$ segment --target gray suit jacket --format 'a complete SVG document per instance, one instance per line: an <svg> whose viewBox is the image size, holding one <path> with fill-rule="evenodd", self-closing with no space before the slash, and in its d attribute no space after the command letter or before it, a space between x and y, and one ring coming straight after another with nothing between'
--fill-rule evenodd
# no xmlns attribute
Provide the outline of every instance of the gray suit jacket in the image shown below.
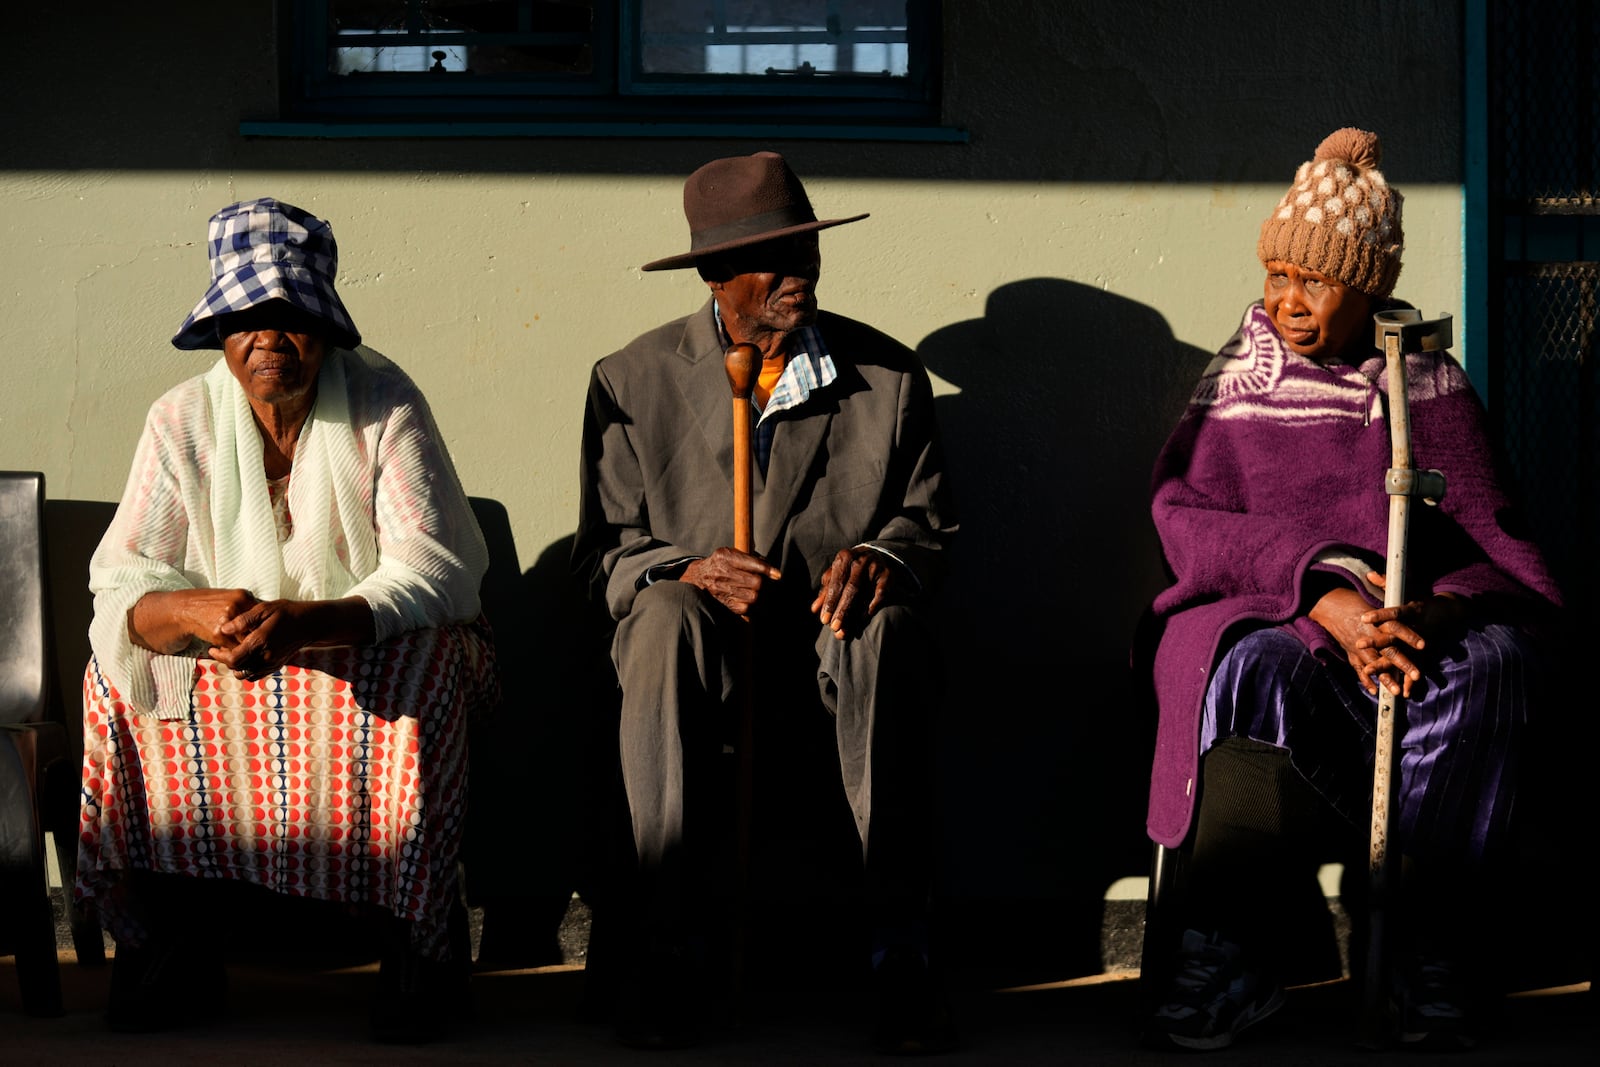
<svg viewBox="0 0 1600 1067"><path fill-rule="evenodd" d="M783 416L775 432L767 473L754 468L754 550L782 570L789 599L809 601L823 572L838 550L867 542L897 558L925 590L942 578L949 543L957 529L943 466L930 383L914 353L895 340L859 322L822 311L817 323L839 372L838 379ZM732 406L710 300L698 313L656 328L594 365L583 432L580 523L574 548L574 564L600 586L613 619L626 617L648 568L732 545Z"/></svg>

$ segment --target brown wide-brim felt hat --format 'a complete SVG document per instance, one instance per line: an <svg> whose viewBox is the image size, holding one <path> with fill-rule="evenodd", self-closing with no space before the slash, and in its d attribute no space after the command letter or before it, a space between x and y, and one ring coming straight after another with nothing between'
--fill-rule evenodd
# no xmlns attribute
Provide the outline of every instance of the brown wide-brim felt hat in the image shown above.
<svg viewBox="0 0 1600 1067"><path fill-rule="evenodd" d="M779 238L854 222L869 216L865 213L845 218L818 220L802 185L781 155L766 150L752 155L719 159L706 164L690 175L684 186L684 211L690 227L691 251L653 261L639 268L645 271L676 269L694 266L698 260L718 253Z"/></svg>

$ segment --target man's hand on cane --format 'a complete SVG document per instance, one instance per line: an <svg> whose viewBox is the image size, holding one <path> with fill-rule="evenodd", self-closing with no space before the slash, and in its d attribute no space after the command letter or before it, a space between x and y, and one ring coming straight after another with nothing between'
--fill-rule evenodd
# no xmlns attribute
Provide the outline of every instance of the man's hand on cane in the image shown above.
<svg viewBox="0 0 1600 1067"><path fill-rule="evenodd" d="M841 640L861 632L866 622L887 600L894 578L894 568L883 555L870 549L858 547L839 550L824 575L810 609Z"/></svg>
<svg viewBox="0 0 1600 1067"><path fill-rule="evenodd" d="M701 588L738 616L747 616L757 603L766 582L781 580L781 572L758 556L729 547L719 547L709 556L690 563L679 579Z"/></svg>

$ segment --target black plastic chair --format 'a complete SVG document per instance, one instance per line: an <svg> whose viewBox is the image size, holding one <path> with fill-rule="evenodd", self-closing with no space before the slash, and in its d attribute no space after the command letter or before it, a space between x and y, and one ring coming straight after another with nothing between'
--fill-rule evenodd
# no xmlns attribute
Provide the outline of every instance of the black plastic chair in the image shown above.
<svg viewBox="0 0 1600 1067"><path fill-rule="evenodd" d="M1191 841L1173 849L1152 841L1141 961L1141 994L1146 1008L1156 1007L1170 988L1173 958L1182 941L1184 902ZM1279 902L1284 923L1278 933L1294 966L1284 979L1293 983L1322 981L1340 977L1342 967L1339 949L1321 889L1314 879L1308 879L1293 897ZM1152 608L1147 606L1137 622L1130 650L1130 702L1150 726L1152 743L1159 713L1153 684L1155 652L1161 636L1161 626ZM1346 894L1342 902L1352 923L1364 922L1364 902ZM1326 860L1348 863L1339 842L1327 842ZM1362 946L1352 937L1353 952Z"/></svg>
<svg viewBox="0 0 1600 1067"><path fill-rule="evenodd" d="M93 597L87 582L90 559L117 512L117 501L45 499L45 536L48 547L47 576L53 669L49 717L61 723L67 736L67 759L53 766L48 784L51 811L60 811L63 819L77 819L81 795L82 755L82 687L86 667L92 653L88 633L93 614ZM77 963L95 967L106 963L105 939L94 904L73 899L73 887L76 877L76 822L56 836L56 851Z"/></svg>
<svg viewBox="0 0 1600 1067"><path fill-rule="evenodd" d="M60 1015L62 1002L53 911L49 896L44 844L45 830L52 832L61 851L75 848L77 831L77 794L53 787L70 761L67 732L61 722L50 717L51 637L44 529L45 482L42 472L0 472L0 951L14 954L24 1012L34 1016Z"/></svg>
<svg viewBox="0 0 1600 1067"><path fill-rule="evenodd" d="M560 933L575 892L594 917L585 954L585 1017L610 994L595 993L616 971L608 968L617 925L601 918L615 911L613 871L632 858L632 838L616 755L615 676L610 662L609 617L589 599L570 569L571 535L551 543L529 562L520 561L507 510L495 498L468 497L489 548L489 567L480 592L482 609L494 631L503 688L501 704L473 726L468 811L462 855L468 903L482 912L478 965L486 971L560 964L568 957ZM610 763L597 761L596 752L610 753Z"/></svg>

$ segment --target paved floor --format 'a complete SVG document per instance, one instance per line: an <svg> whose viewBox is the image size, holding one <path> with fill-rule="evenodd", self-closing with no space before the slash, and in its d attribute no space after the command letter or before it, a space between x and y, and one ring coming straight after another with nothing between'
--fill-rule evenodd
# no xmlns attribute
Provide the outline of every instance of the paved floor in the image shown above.
<svg viewBox="0 0 1600 1067"><path fill-rule="evenodd" d="M476 1018L449 1040L415 1049L376 1045L368 1041L363 1023L376 972L372 965L323 970L254 964L230 967L227 1015L155 1035L112 1035L100 1022L110 967L79 967L69 952L63 954L64 1016L41 1020L20 1015L11 960L0 960L0 1061L8 1065L51 1063L116 1065L397 1064L432 1062L459 1064L584 1063L844 1063L880 1060L865 1049L865 1003L853 990L761 990L746 994L738 1023L724 1019L704 1044L686 1052L646 1053L619 1047L605 1026L582 1019L583 968L573 965L475 975ZM1010 990L959 988L953 997L963 1035L964 1047L939 1062L1040 1064L1172 1064L1172 1055L1140 1049L1133 1036L1139 1001L1137 977L1125 973ZM1229 1064L1370 1064L1404 1055L1363 1051L1356 1043L1354 986L1342 980L1292 990L1286 1007L1222 1057ZM1592 1064L1597 1028L1595 996L1586 984L1508 996L1493 1035L1467 1058L1473 1064ZM175 1002L171 1012L181 1019L185 1005Z"/></svg>
<svg viewBox="0 0 1600 1067"><path fill-rule="evenodd" d="M605 1025L589 1020L585 993L588 911L575 898L560 932L562 965L514 970L479 969L472 982L477 1017L446 1041L413 1049L376 1045L366 1037L366 1010L376 982L376 966L347 947L316 956L323 937L312 927L282 928L267 941L230 954L228 1013L155 1035L112 1035L101 1022L111 967L78 965L62 915L58 924L66 1014L49 1020L22 1016L12 959L0 957L0 1066L46 1063L180 1067L202 1063L240 1067L324 1064L721 1063L841 1063L881 1061L865 1048L869 1007L859 983L803 957L766 965L742 1000L735 1020L725 1010L704 1044L686 1052L644 1053L618 1046ZM1108 908L1101 957L1113 972L999 989L995 973L957 972L949 978L964 1047L938 1062L1028 1064L1173 1064L1174 1055L1140 1049L1135 1036L1141 1001L1136 968L1141 911ZM1215 1060L1232 1064L1373 1064L1407 1055L1365 1051L1357 1043L1358 990L1349 980L1293 988L1285 1008ZM1600 1026L1600 1004L1587 983L1521 991L1503 1000L1493 1031L1465 1062L1510 1065L1592 1063ZM171 1005L174 1019L185 1017L181 1000Z"/></svg>

